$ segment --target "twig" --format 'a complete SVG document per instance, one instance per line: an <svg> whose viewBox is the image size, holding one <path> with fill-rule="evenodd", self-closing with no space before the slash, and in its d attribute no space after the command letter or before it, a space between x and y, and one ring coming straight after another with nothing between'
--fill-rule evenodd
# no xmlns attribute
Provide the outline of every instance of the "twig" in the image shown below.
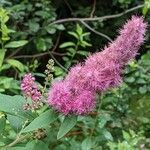
<svg viewBox="0 0 150 150"><path fill-rule="evenodd" d="M10 147L11 147L17 144L18 143L19 143L26 139L30 137L32 135L27 134L26 135L17 137L13 142L6 146L5 145L6 150Z"/></svg>
<svg viewBox="0 0 150 150"><path fill-rule="evenodd" d="M61 32L60 32L54 46L52 50L50 51L54 52L56 49L59 43L60 37L61 36Z"/></svg>
<svg viewBox="0 0 150 150"><path fill-rule="evenodd" d="M86 23L84 21L80 21L83 25L91 31L98 35L99 35L105 38L110 41L112 41L112 39L106 35L102 33L97 31L91 27Z"/></svg>
<svg viewBox="0 0 150 150"><path fill-rule="evenodd" d="M52 53L54 55L60 56L64 56L67 54L62 54L57 52L49 51L47 52L42 53L31 55L20 55L12 57L13 58L33 58L40 57L50 54L48 53Z"/></svg>
<svg viewBox="0 0 150 150"><path fill-rule="evenodd" d="M68 1L66 0L64 0L65 3L68 7L71 12L73 12L73 11Z"/></svg>
<svg viewBox="0 0 150 150"><path fill-rule="evenodd" d="M21 142L26 139L30 137L32 135L28 134L27 134L23 136L21 136L21 132L24 127L25 127L28 122L29 121L25 121L25 122L22 127L22 128L18 134L15 140L11 143L5 146L4 148L7 150L8 148L13 146L20 142Z"/></svg>
<svg viewBox="0 0 150 150"><path fill-rule="evenodd" d="M11 57L14 58L30 58L41 57L45 55L48 55L49 53L55 54L53 55L63 56L66 54L57 53L59 52L54 52L56 49L59 43L61 33L59 33L58 37L54 46L52 50L51 51L51 52L50 51L38 54L30 55L24 55L14 56L15 54L19 52L20 51L16 51L14 52L5 59L7 59Z"/></svg>
<svg viewBox="0 0 150 150"><path fill-rule="evenodd" d="M64 136L67 137L68 137L76 135L83 134L83 132L81 131L74 131L69 133L68 133Z"/></svg>
<svg viewBox="0 0 150 150"><path fill-rule="evenodd" d="M69 72L68 71L65 67L61 65L53 55L54 54L50 53L49 54L58 66L60 66L65 72Z"/></svg>
<svg viewBox="0 0 150 150"><path fill-rule="evenodd" d="M18 53L21 49L22 48L19 48L14 51L8 56L7 57L6 59L8 59L12 57ZM33 36L28 42L28 43L32 41L33 40Z"/></svg>
<svg viewBox="0 0 150 150"><path fill-rule="evenodd" d="M19 49L21 48L17 49L10 54L7 58L8 59L12 57L18 53L21 49Z"/></svg>
<svg viewBox="0 0 150 150"><path fill-rule="evenodd" d="M18 49L9 55L6 59L13 58L28 58L41 57L45 55L48 55L50 53L48 52L41 53L39 54L29 55L25 55L13 56L16 55L21 49L20 48ZM57 37L56 42L52 50L51 49L51 53L55 54L53 55L63 56L66 54L61 54L53 51L57 50L56 49L59 43L61 33L59 33L58 38Z"/></svg>
<svg viewBox="0 0 150 150"><path fill-rule="evenodd" d="M96 127L96 122L97 124L98 118L100 116L97 115L94 122L94 126L91 131L90 136L91 138L93 134ZM102 106L103 100L103 94L101 94L100 102L99 103L97 112L99 115L99 112Z"/></svg>
<svg viewBox="0 0 150 150"><path fill-rule="evenodd" d="M87 21L91 22L89 21L103 21L108 19L117 18L122 16L128 13L132 12L141 8L145 5L144 4L140 4L142 5L139 5L130 9L127 10L121 13L112 15L108 15L100 17L96 17L92 18L91 17L87 18L70 18L60 19L55 21L51 23L50 24L50 25L62 23L69 22L80 21L78 22L85 21L83 22Z"/></svg>
<svg viewBox="0 0 150 150"><path fill-rule="evenodd" d="M90 17L93 18L95 12L96 6L96 0L94 0L93 5L92 11L91 12Z"/></svg>

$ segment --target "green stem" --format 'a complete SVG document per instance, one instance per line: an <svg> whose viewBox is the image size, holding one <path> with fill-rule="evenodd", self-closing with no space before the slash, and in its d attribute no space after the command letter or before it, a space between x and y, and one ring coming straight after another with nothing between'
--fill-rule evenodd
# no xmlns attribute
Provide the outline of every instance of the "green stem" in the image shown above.
<svg viewBox="0 0 150 150"><path fill-rule="evenodd" d="M70 64L67 69L70 68L73 61L73 59L75 56L78 50L79 44L79 39L75 47L75 52L72 56L70 62Z"/></svg>
<svg viewBox="0 0 150 150"><path fill-rule="evenodd" d="M13 142L9 144L4 147L5 149L6 150L11 147L16 145L17 144L30 137L32 135L29 134L27 134L23 136L19 135L21 136L17 136L17 137Z"/></svg>
<svg viewBox="0 0 150 150"><path fill-rule="evenodd" d="M97 122L98 120L99 114L103 101L103 94L101 94L99 103L97 111L97 116L96 116L93 129L91 131L90 136L91 138L93 134L96 127Z"/></svg>
<svg viewBox="0 0 150 150"><path fill-rule="evenodd" d="M24 135L25 136L21 135L21 132L23 128L24 130L24 128L28 122L25 122L23 125L21 130L20 131L17 135L15 140L11 143L7 145L4 146L4 150L6 150L11 147L16 145L17 144L30 137L32 135L28 134Z"/></svg>

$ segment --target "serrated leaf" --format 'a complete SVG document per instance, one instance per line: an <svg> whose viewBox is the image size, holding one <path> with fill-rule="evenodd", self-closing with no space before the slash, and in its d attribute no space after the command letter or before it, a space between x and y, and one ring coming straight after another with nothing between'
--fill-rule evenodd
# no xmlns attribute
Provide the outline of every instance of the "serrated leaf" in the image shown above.
<svg viewBox="0 0 150 150"><path fill-rule="evenodd" d="M21 40L19 41L14 41L10 42L5 45L5 48L17 48L25 45L29 42L26 40Z"/></svg>
<svg viewBox="0 0 150 150"><path fill-rule="evenodd" d="M7 59L7 63L16 68L22 72L24 71L24 66L20 61L13 59Z"/></svg>
<svg viewBox="0 0 150 150"><path fill-rule="evenodd" d="M57 118L58 117L56 113L52 110L49 110L45 112L40 115L36 118L26 127L21 131L22 133L29 132L33 131L39 128L43 128L47 126L51 123L55 121Z"/></svg>
<svg viewBox="0 0 150 150"><path fill-rule="evenodd" d="M75 116L69 116L65 117L65 118L61 125L57 135L57 139L60 139L61 138L66 134L76 125L77 121L77 117Z"/></svg>
<svg viewBox="0 0 150 150"><path fill-rule="evenodd" d="M66 48L67 47L74 46L76 45L72 42L66 42L62 44L58 47L61 48Z"/></svg>

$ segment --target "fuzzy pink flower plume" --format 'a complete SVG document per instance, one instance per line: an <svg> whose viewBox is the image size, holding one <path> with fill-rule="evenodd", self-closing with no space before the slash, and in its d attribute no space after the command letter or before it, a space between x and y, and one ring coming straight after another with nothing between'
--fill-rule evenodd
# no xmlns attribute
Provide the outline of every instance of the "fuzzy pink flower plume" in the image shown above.
<svg viewBox="0 0 150 150"><path fill-rule="evenodd" d="M126 23L120 31L120 35L101 52L98 52L88 57L85 62L74 67L72 67L70 71L64 80L59 82L54 83L52 87L49 92L48 102L50 106L51 106L56 110L66 115L71 114L75 114L79 115L86 114L94 109L96 102L96 93L104 91L110 88L118 86L122 80L121 74L124 66L128 61L136 56L141 44L144 42L144 37L146 30L148 24L144 23L143 17L133 16L130 20Z"/></svg>
<svg viewBox="0 0 150 150"><path fill-rule="evenodd" d="M30 97L33 101L37 101L40 100L41 96L41 94L39 90L38 91L38 87L35 82L35 78L33 77L31 73L27 74L26 74L23 79L21 85L21 89L23 93L25 96L26 97Z"/></svg>

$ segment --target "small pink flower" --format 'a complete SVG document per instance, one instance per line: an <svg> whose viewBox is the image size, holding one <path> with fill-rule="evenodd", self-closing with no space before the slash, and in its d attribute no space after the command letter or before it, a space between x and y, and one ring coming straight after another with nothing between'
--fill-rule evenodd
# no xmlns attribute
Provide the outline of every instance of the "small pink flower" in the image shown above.
<svg viewBox="0 0 150 150"><path fill-rule="evenodd" d="M23 79L21 85L21 89L23 93L25 96L26 97L32 97L30 98L34 101L36 101L40 100L41 96L41 92L40 92L36 83L35 84L35 79L32 75L31 73L27 74L26 74Z"/></svg>

